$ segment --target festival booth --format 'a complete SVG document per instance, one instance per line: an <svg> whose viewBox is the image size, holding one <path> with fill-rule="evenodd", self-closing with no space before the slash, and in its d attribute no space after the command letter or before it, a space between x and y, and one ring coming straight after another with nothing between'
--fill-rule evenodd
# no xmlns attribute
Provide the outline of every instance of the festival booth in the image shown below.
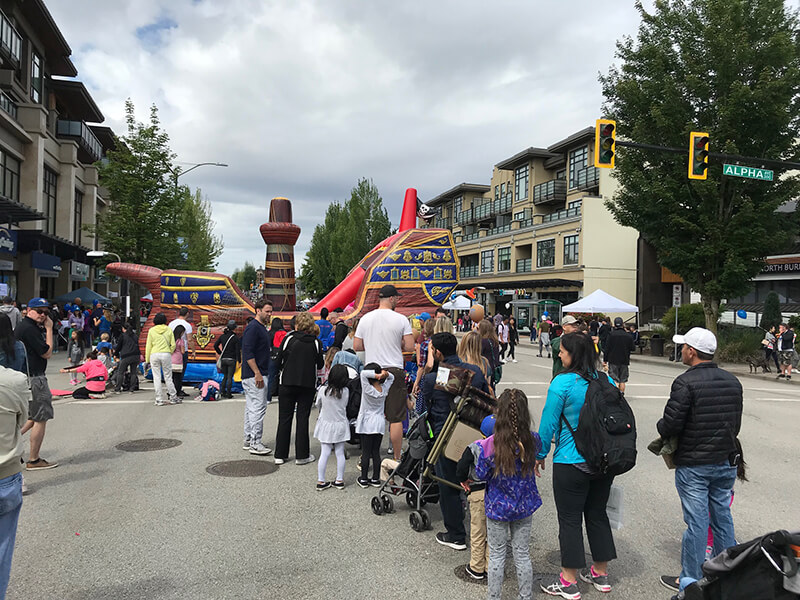
<svg viewBox="0 0 800 600"><path fill-rule="evenodd" d="M605 313L632 313L636 314L640 311L637 306L625 302L608 294L602 290L598 289L587 296L571 304L562 306L562 313Z"/></svg>
<svg viewBox="0 0 800 600"><path fill-rule="evenodd" d="M444 303L442 306L445 310L468 310L472 305L472 301L464 295L459 295L449 301Z"/></svg>

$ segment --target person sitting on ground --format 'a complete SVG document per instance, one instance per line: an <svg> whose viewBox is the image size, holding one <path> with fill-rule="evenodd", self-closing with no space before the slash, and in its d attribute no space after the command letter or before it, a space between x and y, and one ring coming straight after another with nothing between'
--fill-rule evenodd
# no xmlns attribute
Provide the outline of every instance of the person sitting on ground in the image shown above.
<svg viewBox="0 0 800 600"><path fill-rule="evenodd" d="M84 373L86 377L86 383L84 387L76 388L73 392L73 398L80 399L87 399L91 398L96 399L105 397L106 382L108 378L108 372L102 361L98 359L98 355L96 351L91 351L86 354L85 360L81 365L60 369L60 373L66 373L73 372Z"/></svg>
<svg viewBox="0 0 800 600"><path fill-rule="evenodd" d="M350 439L350 430L346 410L349 397L348 385L349 381L348 369L343 363L331 367L326 384L317 389L316 404L319 409L319 414L313 435L321 443L321 451L318 466L318 479L316 490L321 491L333 486L338 489L344 489L343 479L345 468L345 442ZM325 476L328 459L333 452L336 456L337 466L336 480L332 484Z"/></svg>
<svg viewBox="0 0 800 600"><path fill-rule="evenodd" d="M111 369L113 365L113 359L110 354L108 347L103 347L96 351L98 354L98 360L103 363L107 370Z"/></svg>

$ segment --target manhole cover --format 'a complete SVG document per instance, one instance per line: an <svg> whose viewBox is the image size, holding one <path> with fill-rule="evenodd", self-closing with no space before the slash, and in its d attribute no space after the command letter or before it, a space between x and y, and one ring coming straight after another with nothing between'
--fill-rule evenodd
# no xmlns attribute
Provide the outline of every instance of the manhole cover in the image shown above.
<svg viewBox="0 0 800 600"><path fill-rule="evenodd" d="M274 472L279 468L272 462L257 460L237 460L214 463L205 469L209 474L226 477L249 477L266 475Z"/></svg>
<svg viewBox="0 0 800 600"><path fill-rule="evenodd" d="M182 444L181 440L166 438L153 438L149 439L143 439L127 441L114 446L119 450L129 452L143 452L167 449L178 446Z"/></svg>

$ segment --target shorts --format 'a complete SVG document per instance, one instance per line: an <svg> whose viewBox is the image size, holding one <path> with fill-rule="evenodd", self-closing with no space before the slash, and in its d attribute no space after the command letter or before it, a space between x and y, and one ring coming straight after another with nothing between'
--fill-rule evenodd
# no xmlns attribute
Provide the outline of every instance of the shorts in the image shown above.
<svg viewBox="0 0 800 600"><path fill-rule="evenodd" d="M788 366L792 365L793 356L794 352L793 350L788 350L786 351L781 351L777 354L779 354L779 359L780 363L784 366Z"/></svg>
<svg viewBox="0 0 800 600"><path fill-rule="evenodd" d="M54 413L52 401L52 395L50 390L48 381L45 375L30 376L30 381L32 398L29 404L29 414L28 419L35 422L46 422L54 417Z"/></svg>
<svg viewBox="0 0 800 600"><path fill-rule="evenodd" d="M627 383L629 376L629 365L620 365L608 364L608 374L610 378L619 383Z"/></svg>
<svg viewBox="0 0 800 600"><path fill-rule="evenodd" d="M386 420L390 423L399 423L406 419L407 413L407 400L408 394L404 370L400 368L390 367L386 369L395 377L385 401L385 414Z"/></svg>

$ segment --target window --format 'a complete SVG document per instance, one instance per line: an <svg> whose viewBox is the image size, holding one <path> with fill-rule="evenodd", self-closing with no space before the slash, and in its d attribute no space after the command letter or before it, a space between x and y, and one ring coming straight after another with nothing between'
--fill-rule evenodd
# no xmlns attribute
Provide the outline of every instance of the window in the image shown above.
<svg viewBox="0 0 800 600"><path fill-rule="evenodd" d="M42 68L42 58L37 53L33 52L32 54L31 67L31 89L30 94L31 98L34 103L41 103L42 99L42 85L43 81Z"/></svg>
<svg viewBox="0 0 800 600"><path fill-rule="evenodd" d="M501 183L500 186L500 196L501 198L505 196L506 192L506 183Z"/></svg>
<svg viewBox="0 0 800 600"><path fill-rule="evenodd" d="M84 193L77 189L75 191L74 220L73 231L73 242L79 246L81 243L82 209Z"/></svg>
<svg viewBox="0 0 800 600"><path fill-rule="evenodd" d="M18 201L19 197L20 161L0 149L0 175L2 178L2 182L0 182L0 193L9 198Z"/></svg>
<svg viewBox="0 0 800 600"><path fill-rule="evenodd" d="M44 213L46 218L45 227L45 232L55 236L56 231L57 185L58 175L46 166L44 169L44 186L43 184Z"/></svg>
<svg viewBox="0 0 800 600"><path fill-rule="evenodd" d="M481 252L481 273L490 273L494 271L494 250L487 250Z"/></svg>
<svg viewBox="0 0 800 600"><path fill-rule="evenodd" d="M575 188L578 184L578 172L586 168L588 164L588 147L584 145L584 147L571 151L569 155L569 188Z"/></svg>
<svg viewBox="0 0 800 600"><path fill-rule="evenodd" d="M517 202L528 198L529 176L529 165L525 165L517 168L515 172L515 197Z"/></svg>
<svg viewBox="0 0 800 600"><path fill-rule="evenodd" d="M500 190L499 186L496 185L494 188L494 196L495 200L499 200L500 196Z"/></svg>
<svg viewBox="0 0 800 600"><path fill-rule="evenodd" d="M569 265L578 264L579 260L578 254L579 246L579 235L573 235L564 237L564 264Z"/></svg>
<svg viewBox="0 0 800 600"><path fill-rule="evenodd" d="M582 204L582 199L580 200L572 201L568 203L568 209L571 209L580 208Z"/></svg>
<svg viewBox="0 0 800 600"><path fill-rule="evenodd" d="M509 271L511 266L511 249L512 248L508 247L498 249L498 271Z"/></svg>
<svg viewBox="0 0 800 600"><path fill-rule="evenodd" d="M551 239L537 242L537 268L546 267L553 267L555 264L555 239Z"/></svg>
<svg viewBox="0 0 800 600"><path fill-rule="evenodd" d="M566 180L566 171L565 169L561 169L556 172L555 179L560 180Z"/></svg>
<svg viewBox="0 0 800 600"><path fill-rule="evenodd" d="M458 219L462 211L462 197L457 197L454 201L454 206L453 215L454 219Z"/></svg>

